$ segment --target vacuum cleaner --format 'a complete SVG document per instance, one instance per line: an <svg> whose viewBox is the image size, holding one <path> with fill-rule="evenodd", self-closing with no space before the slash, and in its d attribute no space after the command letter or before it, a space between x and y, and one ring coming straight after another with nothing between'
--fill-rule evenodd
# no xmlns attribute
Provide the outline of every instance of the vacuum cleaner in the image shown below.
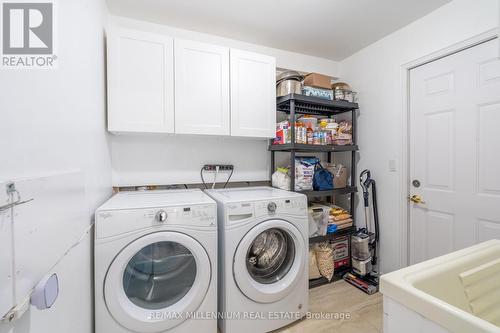
<svg viewBox="0 0 500 333"><path fill-rule="evenodd" d="M370 170L363 170L360 175L360 184L363 190L363 200L365 211L365 223L364 227L357 230L351 237L351 252L352 272L346 273L343 278L349 283L369 294L372 294L378 291L378 275L375 270L377 263L377 247L379 239L379 225L376 192L376 182L371 176ZM371 230L370 215L370 190L372 196L374 231Z"/></svg>

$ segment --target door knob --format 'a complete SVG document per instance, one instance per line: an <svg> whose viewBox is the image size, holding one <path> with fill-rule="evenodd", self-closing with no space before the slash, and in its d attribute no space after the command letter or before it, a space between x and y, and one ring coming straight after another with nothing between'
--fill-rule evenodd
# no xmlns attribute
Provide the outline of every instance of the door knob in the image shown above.
<svg viewBox="0 0 500 333"><path fill-rule="evenodd" d="M421 196L419 195L413 195L408 199L412 202L418 204L425 204L425 202Z"/></svg>

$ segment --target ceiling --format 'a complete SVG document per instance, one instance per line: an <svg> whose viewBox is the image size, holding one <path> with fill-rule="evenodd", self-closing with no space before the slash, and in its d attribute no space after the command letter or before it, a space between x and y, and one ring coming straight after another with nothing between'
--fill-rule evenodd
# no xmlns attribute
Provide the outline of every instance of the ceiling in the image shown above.
<svg viewBox="0 0 500 333"><path fill-rule="evenodd" d="M220 36L238 40L339 61L387 35L412 22L450 1L448 0L283 0L107 0L110 12L115 15L124 16L171 26Z"/></svg>

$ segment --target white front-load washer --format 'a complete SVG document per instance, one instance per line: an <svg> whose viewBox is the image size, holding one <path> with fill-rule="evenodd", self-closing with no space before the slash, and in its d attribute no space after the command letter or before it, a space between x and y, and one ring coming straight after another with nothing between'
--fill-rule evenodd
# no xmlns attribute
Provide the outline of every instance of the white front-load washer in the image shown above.
<svg viewBox="0 0 500 333"><path fill-rule="evenodd" d="M216 203L200 190L169 190L165 191L121 192L111 198L96 211L95 236L95 333L156 332L180 333L207 332L216 332L217 291L217 214Z"/></svg>
<svg viewBox="0 0 500 333"><path fill-rule="evenodd" d="M266 187L243 188L212 190L204 191L218 202L219 252L219 328L222 333L255 333L268 332L287 325L303 317L308 309L308 233L307 198L302 194Z"/></svg>

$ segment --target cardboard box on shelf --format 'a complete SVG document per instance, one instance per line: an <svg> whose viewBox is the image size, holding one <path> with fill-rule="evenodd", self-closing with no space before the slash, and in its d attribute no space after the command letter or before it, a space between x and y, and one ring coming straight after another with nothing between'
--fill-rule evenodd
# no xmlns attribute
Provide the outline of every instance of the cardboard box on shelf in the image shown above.
<svg viewBox="0 0 500 333"><path fill-rule="evenodd" d="M336 271L340 267L350 266L350 257L349 240L348 236L343 236L331 241L332 247L333 245L335 255L334 256L334 267Z"/></svg>
<svg viewBox="0 0 500 333"><path fill-rule="evenodd" d="M311 74L307 74L304 80L304 86L317 87L315 88L331 89L331 77L324 75L316 73L309 73Z"/></svg>

